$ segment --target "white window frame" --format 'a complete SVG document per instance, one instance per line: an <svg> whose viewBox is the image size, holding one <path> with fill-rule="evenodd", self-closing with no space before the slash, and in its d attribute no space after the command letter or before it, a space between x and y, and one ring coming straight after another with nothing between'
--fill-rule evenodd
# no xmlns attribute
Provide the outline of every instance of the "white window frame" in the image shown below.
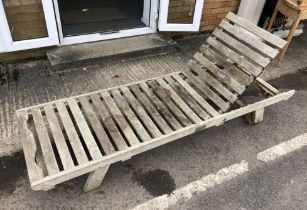
<svg viewBox="0 0 307 210"><path fill-rule="evenodd" d="M54 5L59 35L60 43L62 45L67 45L83 43L90 42L105 40L120 38L125 37L129 37L139 35L149 34L157 32L158 5L158 0L144 0L144 12L150 12L150 15L146 14L143 14L143 16L142 20L147 21L143 18L150 17L149 26L141 28L122 30L118 32L109 34L103 34L97 33L85 35L81 35L68 37L64 37L63 34L59 8L58 1L60 0L54 0Z"/></svg>
<svg viewBox="0 0 307 210"><path fill-rule="evenodd" d="M194 11L193 22L192 24L168 23L168 22L169 0L160 0L160 4L159 21L159 31L175 31L190 32L194 32L199 31L202 14L203 7L204 3L204 0L196 0L195 9Z"/></svg>
<svg viewBox="0 0 307 210"><path fill-rule="evenodd" d="M3 43L1 37L0 38L0 52L4 52L4 48Z"/></svg>
<svg viewBox="0 0 307 210"><path fill-rule="evenodd" d="M48 35L48 37L33 39L18 41L14 41L12 37L7 19L3 4L3 1L0 1L0 21L1 19L0 26L0 51L5 52L9 52L37 48L50 46L59 44L58 34L57 29L56 22L52 0L42 0L42 4L45 18Z"/></svg>

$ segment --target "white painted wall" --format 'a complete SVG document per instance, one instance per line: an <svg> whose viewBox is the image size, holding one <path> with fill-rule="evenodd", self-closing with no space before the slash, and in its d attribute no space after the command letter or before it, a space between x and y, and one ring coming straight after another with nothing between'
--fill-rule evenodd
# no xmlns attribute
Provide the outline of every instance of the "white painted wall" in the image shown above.
<svg viewBox="0 0 307 210"><path fill-rule="evenodd" d="M258 24L264 5L266 1L267 0L241 0L241 1L238 13L239 16L254 23L254 24Z"/></svg>

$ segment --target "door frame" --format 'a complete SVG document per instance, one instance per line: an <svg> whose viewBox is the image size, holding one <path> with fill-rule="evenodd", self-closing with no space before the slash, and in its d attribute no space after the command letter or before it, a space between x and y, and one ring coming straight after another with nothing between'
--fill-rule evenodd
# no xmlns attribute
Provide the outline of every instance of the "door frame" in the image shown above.
<svg viewBox="0 0 307 210"><path fill-rule="evenodd" d="M204 4L204 0L196 0L193 18L193 23L189 24L181 23L168 23L169 5L169 1L171 0L161 0L160 4L159 17L159 30L162 31L166 31L191 32L195 32L199 31L202 14Z"/></svg>
<svg viewBox="0 0 307 210"><path fill-rule="evenodd" d="M122 30L118 32L114 33L106 34L94 33L96 34L80 35L76 36L66 37L63 36L62 25L60 17L60 13L59 9L58 0L53 0L56 19L58 29L58 33L60 42L60 45L68 45L82 43L106 40L132 36L148 34L157 32L158 27L158 23L157 22L158 16L159 0L151 0L150 5L150 23L148 27L139 28Z"/></svg>
<svg viewBox="0 0 307 210"><path fill-rule="evenodd" d="M48 37L38 38L18 41L14 41L11 34L8 22L4 8L2 0L0 3L0 19L3 24L0 24L0 52L10 52L24 50L37 48L51 46L59 44L58 34L57 29L54 12L53 11L53 4L52 0L42 0L42 4L48 35Z"/></svg>

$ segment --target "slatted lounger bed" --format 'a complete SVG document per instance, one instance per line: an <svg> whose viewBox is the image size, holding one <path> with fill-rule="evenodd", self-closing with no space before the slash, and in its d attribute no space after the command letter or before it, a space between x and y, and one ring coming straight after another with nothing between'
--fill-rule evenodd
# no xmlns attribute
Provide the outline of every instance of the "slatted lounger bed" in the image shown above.
<svg viewBox="0 0 307 210"><path fill-rule="evenodd" d="M265 107L290 98L294 94L294 90L282 93L264 81L259 76L264 69L286 44L285 41L263 30L230 12L188 64L190 70L185 72L178 72L147 80L56 101L22 109L17 111L19 129L32 190L48 190L61 183L79 176L90 173L84 187L84 191L89 191L99 187L110 165L119 161L124 161L136 155L210 127L222 125L226 121L245 115L249 117L249 121L253 123L262 121ZM263 100L247 105L243 104L238 98L252 82L256 84L270 96ZM234 103L240 104L239 108L230 110Z"/></svg>

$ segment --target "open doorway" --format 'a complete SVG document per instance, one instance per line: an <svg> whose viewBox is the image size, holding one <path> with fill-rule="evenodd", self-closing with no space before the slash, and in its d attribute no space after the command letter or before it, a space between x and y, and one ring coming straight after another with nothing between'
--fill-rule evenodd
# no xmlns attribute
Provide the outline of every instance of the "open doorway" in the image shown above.
<svg viewBox="0 0 307 210"><path fill-rule="evenodd" d="M144 20L143 22L144 10L144 0L62 0L58 1L58 5L62 29L63 37L68 37L92 34L105 34L116 33L122 30L142 28L148 26Z"/></svg>

